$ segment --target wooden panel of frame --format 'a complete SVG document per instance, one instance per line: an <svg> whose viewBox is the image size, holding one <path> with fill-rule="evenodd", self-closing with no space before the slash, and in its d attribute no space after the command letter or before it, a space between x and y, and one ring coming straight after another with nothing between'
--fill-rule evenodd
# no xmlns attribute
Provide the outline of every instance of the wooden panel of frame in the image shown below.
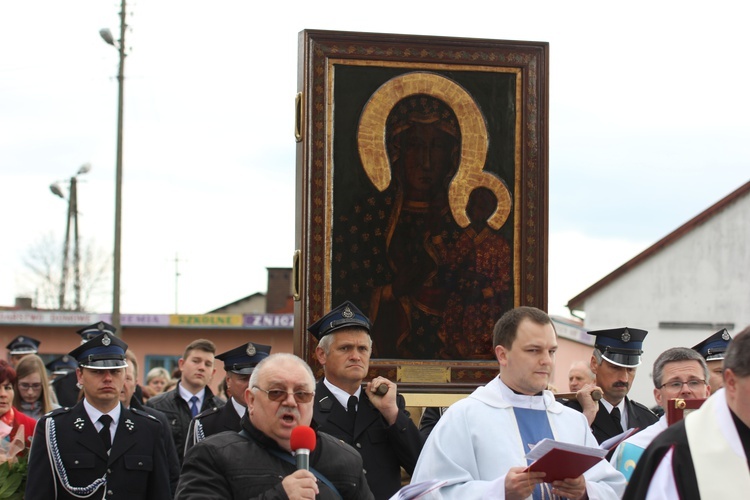
<svg viewBox="0 0 750 500"><path fill-rule="evenodd" d="M684 419L684 417L692 411L700 408L707 399L688 399L676 398L674 399L669 399L665 409L667 416L668 425L671 425L679 421Z"/></svg>
<svg viewBox="0 0 750 500"><path fill-rule="evenodd" d="M306 30L300 33L297 110L297 202L295 270L295 351L314 366L314 342L305 327L345 300L352 300L373 322L373 355L369 376L384 375L408 392L464 392L488 381L498 373L491 347L492 327L503 312L520 304L547 308L548 170L548 45L544 43Z"/></svg>

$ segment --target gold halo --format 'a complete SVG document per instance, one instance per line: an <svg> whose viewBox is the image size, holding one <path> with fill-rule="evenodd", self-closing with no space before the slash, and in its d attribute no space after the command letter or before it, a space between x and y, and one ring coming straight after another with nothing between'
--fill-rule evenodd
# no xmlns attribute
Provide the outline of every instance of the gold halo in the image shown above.
<svg viewBox="0 0 750 500"><path fill-rule="evenodd" d="M470 221L466 214L466 207L471 191L479 187L486 187L494 193L498 201L497 208L487 221L488 225L494 229L499 229L508 218L511 206L510 192L502 180L492 173L483 170L486 161L488 145L488 136L483 115L471 95L456 82L437 74L426 72L411 72L393 78L385 83L370 97L363 110L360 120L357 137L359 154L365 171L372 184L381 192L389 186L392 174L387 152L385 136L387 117L397 102L406 97L417 94L427 94L442 100L455 112L461 132L461 151L458 169L449 186L449 203L454 218L460 227L468 226Z"/></svg>

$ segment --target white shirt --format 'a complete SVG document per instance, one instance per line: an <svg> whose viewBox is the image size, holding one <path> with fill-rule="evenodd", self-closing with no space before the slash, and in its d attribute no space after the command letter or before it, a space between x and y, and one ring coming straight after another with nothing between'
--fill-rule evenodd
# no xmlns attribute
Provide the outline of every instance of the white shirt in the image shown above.
<svg viewBox="0 0 750 500"><path fill-rule="evenodd" d="M336 399L345 409L348 408L348 401L351 395L345 391L329 382L325 377L323 380L324 385L326 386ZM361 385L353 395L359 399L361 392Z"/></svg>
<svg viewBox="0 0 750 500"><path fill-rule="evenodd" d="M205 395L205 387L195 394L190 393L189 391L182 386L179 382L177 386L180 395L188 404L189 408L191 404L191 398L194 396L199 397L196 403L199 413L202 406Z"/></svg>
<svg viewBox="0 0 750 500"><path fill-rule="evenodd" d="M100 432L103 427L102 423L97 420L105 414L94 407L84 398L84 408L87 414L93 423L97 432ZM121 413L121 406L118 401L116 406L106 414L112 418L112 422L110 424L110 435L111 443L114 443L115 434Z"/></svg>

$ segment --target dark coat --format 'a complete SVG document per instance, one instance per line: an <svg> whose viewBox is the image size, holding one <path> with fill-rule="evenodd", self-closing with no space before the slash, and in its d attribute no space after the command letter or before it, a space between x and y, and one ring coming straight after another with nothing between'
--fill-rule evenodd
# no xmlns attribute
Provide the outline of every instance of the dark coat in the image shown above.
<svg viewBox="0 0 750 500"><path fill-rule="evenodd" d="M625 401L628 417L628 428L637 428L640 430L657 422L659 418L645 406L626 397ZM595 437L600 444L604 441L619 434L621 431L617 429L614 422L603 404L599 401L599 409L591 426L592 431ZM582 407L577 400L569 400L565 405L578 411L582 411Z"/></svg>
<svg viewBox="0 0 750 500"><path fill-rule="evenodd" d="M240 422L247 434L224 432L209 437L198 443L187 452L182 470L176 498L180 500L248 500L253 499L284 500L288 498L282 487L283 478L295 472L296 464L285 461L271 453L270 448L286 454L275 442L260 432L244 417ZM368 488L362 467L362 460L355 450L336 439L318 432L316 446L310 455L310 466L318 471L334 485L344 500L370 500L374 497ZM338 498L326 485L318 481L320 493L316 498L326 500Z"/></svg>
<svg viewBox="0 0 750 500"><path fill-rule="evenodd" d="M79 399L80 390L77 386L77 376L75 371L72 372L57 378L51 383L59 404L63 407L72 407L76 405Z"/></svg>
<svg viewBox="0 0 750 500"><path fill-rule="evenodd" d="M179 480L180 468L181 464L173 441L170 437L170 425L165 415L158 410L148 407L144 407L141 403L136 394L131 397L130 407L143 411L155 417L161 424L164 432L165 440L164 438L165 449L169 470L170 489L173 497Z"/></svg>
<svg viewBox="0 0 750 500"><path fill-rule="evenodd" d="M184 453L186 454L189 449L198 442L206 437L222 432L227 431L239 432L241 430L240 417L230 400L222 407L213 407L205 411L200 413L191 421L186 441ZM198 438L199 435L203 437Z"/></svg>
<svg viewBox="0 0 750 500"><path fill-rule="evenodd" d="M361 454L368 483L376 499L389 499L401 486L401 466L411 475L415 466L423 445L423 441L419 431L406 410L403 396L397 395L397 404L400 410L396 422L390 427L362 390L360 397L354 430L350 429L350 420L345 409L336 399L321 380L316 387L313 420L318 430L331 435L354 447Z"/></svg>
<svg viewBox="0 0 750 500"><path fill-rule="evenodd" d="M26 486L25 499L78 499L64 488L58 476L53 476L49 460L46 431L47 421L54 424L54 433L50 431L50 439L57 444L60 460L71 487L87 488L100 478L106 477L106 484L101 486L91 498L102 498L106 487L107 499L144 499L163 500L171 497L164 440L169 439L157 419L139 410L121 407L121 415L109 455L86 412L82 401L72 408L60 408L45 415L38 423L32 445L28 466L29 479ZM78 491L79 496L90 493Z"/></svg>
<svg viewBox="0 0 750 500"><path fill-rule="evenodd" d="M181 465L183 459L185 447L185 443L192 416L189 405L180 395L177 386L175 389L158 395L149 399L146 404L147 407L155 408L165 414L170 424L173 439ZM199 413L215 406L220 407L224 406L225 402L213 395L210 388L206 385L204 398Z"/></svg>

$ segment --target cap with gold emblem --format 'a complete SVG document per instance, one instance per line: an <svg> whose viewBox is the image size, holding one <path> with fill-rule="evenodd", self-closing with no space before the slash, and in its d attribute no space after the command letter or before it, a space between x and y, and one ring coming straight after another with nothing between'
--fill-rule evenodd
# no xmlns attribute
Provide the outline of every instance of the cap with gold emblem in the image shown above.
<svg viewBox="0 0 750 500"><path fill-rule="evenodd" d="M596 336L595 347L601 351L603 358L615 365L628 368L636 367L641 364L642 344L648 332L644 330L627 327L586 332L590 335Z"/></svg>
<svg viewBox="0 0 750 500"><path fill-rule="evenodd" d="M308 331L319 340L325 336L346 327L357 327L364 328L368 333L371 329L371 324L368 318L350 301L346 301L332 310L317 321L312 325L308 327Z"/></svg>
<svg viewBox="0 0 750 500"><path fill-rule="evenodd" d="M704 357L706 361L723 360L725 356L725 353L732 338L725 328L715 333L700 343L691 348L696 351Z"/></svg>
<svg viewBox="0 0 750 500"><path fill-rule="evenodd" d="M223 361L225 371L243 375L251 374L258 363L268 356L271 350L271 346L248 342L226 352L216 355L216 359Z"/></svg>
<svg viewBox="0 0 750 500"><path fill-rule="evenodd" d="M41 342L39 340L26 336L18 336L11 341L6 347L9 351L9 355L18 355L35 354L38 352L38 348Z"/></svg>
<svg viewBox="0 0 750 500"><path fill-rule="evenodd" d="M69 353L69 355L75 358L78 362L79 367L104 370L109 369L123 368L127 367L125 352L128 348L127 344L115 336L107 332L97 336L84 343Z"/></svg>

